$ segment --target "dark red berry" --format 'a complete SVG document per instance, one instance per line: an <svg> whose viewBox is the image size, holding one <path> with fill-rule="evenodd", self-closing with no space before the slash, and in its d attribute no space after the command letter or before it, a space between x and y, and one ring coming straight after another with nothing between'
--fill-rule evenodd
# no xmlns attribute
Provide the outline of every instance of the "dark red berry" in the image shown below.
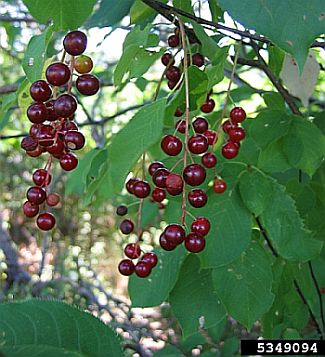
<svg viewBox="0 0 325 357"><path fill-rule="evenodd" d="M87 37L83 32L79 31L72 31L67 34L64 38L63 43L65 49L67 53L74 56L82 54L85 50L87 46Z"/></svg>
<svg viewBox="0 0 325 357"><path fill-rule="evenodd" d="M139 257L141 253L141 251L140 247L138 243L130 243L126 245L124 249L124 253L127 257L131 259L135 259Z"/></svg>
<svg viewBox="0 0 325 357"><path fill-rule="evenodd" d="M201 154L208 150L208 141L206 137L204 135L200 134L196 134L191 137L188 142L188 147L191 152L195 154Z"/></svg>
<svg viewBox="0 0 325 357"><path fill-rule="evenodd" d="M166 180L167 178L170 173L168 169L164 168L159 168L161 169L157 169L153 175L153 181L156 186L160 188L166 188Z"/></svg>
<svg viewBox="0 0 325 357"><path fill-rule="evenodd" d="M201 185L204 181L206 177L206 172L204 168L199 164L191 164L187 166L186 166L183 172L183 177L186 183L192 186L196 186Z"/></svg>
<svg viewBox="0 0 325 357"><path fill-rule="evenodd" d="M184 134L186 131L186 120L178 120L175 124L175 129L179 132Z"/></svg>
<svg viewBox="0 0 325 357"><path fill-rule="evenodd" d="M67 131L64 137L65 142L68 148L72 150L78 150L84 147L85 142L85 138L83 134L80 132L74 130L72 131Z"/></svg>
<svg viewBox="0 0 325 357"><path fill-rule="evenodd" d="M157 255L153 252L150 252L146 253L142 256L141 261L146 263L149 264L151 268L155 267L157 265L158 261Z"/></svg>
<svg viewBox="0 0 325 357"><path fill-rule="evenodd" d="M199 53L194 53L192 57L192 61L193 65L195 65L199 67L203 66L204 64L204 59L203 55Z"/></svg>
<svg viewBox="0 0 325 357"><path fill-rule="evenodd" d="M55 143L51 146L47 147L47 151L54 156L58 158L61 156L65 149L65 145L61 139L57 138Z"/></svg>
<svg viewBox="0 0 325 357"><path fill-rule="evenodd" d="M217 141L218 135L217 137L217 132L213 130L207 130L203 135L207 138L209 146L210 145L214 145Z"/></svg>
<svg viewBox="0 0 325 357"><path fill-rule="evenodd" d="M83 55L81 55L76 58L75 59L74 63L74 67L77 72L81 74L89 73L92 69L93 68L93 64L92 60L89 56Z"/></svg>
<svg viewBox="0 0 325 357"><path fill-rule="evenodd" d="M37 134L37 138L39 142L40 145L44 147L48 147L53 145L55 140L55 129L50 125L41 125L39 129Z"/></svg>
<svg viewBox="0 0 325 357"><path fill-rule="evenodd" d="M64 85L69 81L71 74L69 67L65 64L61 62L57 62L52 64L47 67L46 72L46 78L49 83L54 86L60 86Z"/></svg>
<svg viewBox="0 0 325 357"><path fill-rule="evenodd" d="M211 168L215 167L217 162L217 158L215 154L211 152L208 152L203 155L201 159L202 164L207 168Z"/></svg>
<svg viewBox="0 0 325 357"><path fill-rule="evenodd" d="M55 100L54 107L55 113L59 116L65 118L67 118L73 115L77 108L77 102L75 98L71 95L67 94L64 94L60 96Z"/></svg>
<svg viewBox="0 0 325 357"><path fill-rule="evenodd" d="M134 223L129 219L124 219L120 224L120 226L119 227L122 233L128 235L126 234L130 234L134 229Z"/></svg>
<svg viewBox="0 0 325 357"><path fill-rule="evenodd" d="M139 181L134 183L133 188L134 195L139 198L144 198L148 196L150 194L151 190L149 183L145 181L140 181L139 179Z"/></svg>
<svg viewBox="0 0 325 357"><path fill-rule="evenodd" d="M188 194L188 198L189 202L193 207L198 208L203 207L207 202L207 196L205 192L201 189L192 189Z"/></svg>
<svg viewBox="0 0 325 357"><path fill-rule="evenodd" d="M192 232L186 237L185 242L185 246L187 250L193 253L198 253L205 249L205 241L204 237L197 233Z"/></svg>
<svg viewBox="0 0 325 357"><path fill-rule="evenodd" d="M43 169L38 169L33 173L33 177L32 177L35 184L35 185L40 186L48 186L51 181L52 176L49 174L47 170Z"/></svg>
<svg viewBox="0 0 325 357"><path fill-rule="evenodd" d="M210 229L210 223L208 219L204 217L199 217L194 221L192 222L191 227L191 231L199 234L203 236L205 236L209 233Z"/></svg>
<svg viewBox="0 0 325 357"><path fill-rule="evenodd" d="M127 206L123 205L121 205L117 207L116 212L117 215L122 216L126 215L128 213L128 209Z"/></svg>
<svg viewBox="0 0 325 357"><path fill-rule="evenodd" d="M163 54L161 58L161 62L166 66L170 66L174 64L175 62L173 57L171 53L167 52Z"/></svg>
<svg viewBox="0 0 325 357"><path fill-rule="evenodd" d="M50 230L54 227L56 222L55 218L51 213L47 212L43 213L41 213L37 218L36 223L38 227L42 230L46 231Z"/></svg>
<svg viewBox="0 0 325 357"><path fill-rule="evenodd" d="M237 125L232 123L230 120L226 120L222 125L222 128L224 132L228 134L230 129L232 129L236 127Z"/></svg>
<svg viewBox="0 0 325 357"><path fill-rule="evenodd" d="M225 191L227 187L227 186L226 182L222 179L215 179L213 183L213 189L215 193L221 193L225 192Z"/></svg>
<svg viewBox="0 0 325 357"><path fill-rule="evenodd" d="M34 137L27 135L29 136L24 137L21 143L21 148L27 151L31 151L35 150L38 146L38 140Z"/></svg>
<svg viewBox="0 0 325 357"><path fill-rule="evenodd" d="M141 260L135 265L135 272L138 277L143 278L144 278L150 275L152 269L150 265L146 262Z"/></svg>
<svg viewBox="0 0 325 357"><path fill-rule="evenodd" d="M62 128L60 129L64 132L71 131L78 131L78 127L77 127L76 123L70 120L65 120L62 124Z"/></svg>
<svg viewBox="0 0 325 357"><path fill-rule="evenodd" d="M230 159L234 158L238 155L239 149L238 145L235 144L238 144L231 141L227 141L222 147L222 154L226 159Z"/></svg>
<svg viewBox="0 0 325 357"><path fill-rule="evenodd" d="M134 264L131 260L127 259L125 259L121 261L118 266L119 273L125 276L129 276L133 273L135 268Z"/></svg>
<svg viewBox="0 0 325 357"><path fill-rule="evenodd" d="M169 89L171 90L175 88L177 84L177 82L169 80L168 79L168 83L167 84Z"/></svg>
<svg viewBox="0 0 325 357"><path fill-rule="evenodd" d="M210 98L211 99L207 99L205 103L202 104L200 108L202 112L207 113L211 113L213 110L215 106L215 104L214 100Z"/></svg>
<svg viewBox="0 0 325 357"><path fill-rule="evenodd" d="M25 215L25 216L30 217L28 218L34 217L38 214L39 210L39 206L33 204L28 201L26 201L23 205L23 211Z"/></svg>
<svg viewBox="0 0 325 357"><path fill-rule="evenodd" d="M60 164L63 170L68 171L70 171L76 168L78 164L78 160L76 156L74 154L70 153L66 153L66 154L61 155L60 160Z"/></svg>
<svg viewBox="0 0 325 357"><path fill-rule="evenodd" d="M29 155L31 157L37 157L41 155L45 150L42 146L38 145L36 149L32 150L30 150L26 151L27 155Z"/></svg>
<svg viewBox="0 0 325 357"><path fill-rule="evenodd" d="M236 127L231 129L230 129L228 133L229 137L229 139L233 142L239 142L245 138L246 134L244 129L240 127Z"/></svg>
<svg viewBox="0 0 325 357"><path fill-rule="evenodd" d="M134 184L139 181L139 180L135 178L133 178L129 179L126 183L126 185L125 185L127 190L130 194L134 194Z"/></svg>
<svg viewBox="0 0 325 357"><path fill-rule="evenodd" d="M177 108L174 114L176 117L181 117L183 114L183 112L178 108Z"/></svg>
<svg viewBox="0 0 325 357"><path fill-rule="evenodd" d="M55 121L59 118L57 114L55 113L54 106L55 100L51 100L47 102L46 101L45 105L47 109L47 120L51 121Z"/></svg>
<svg viewBox="0 0 325 357"><path fill-rule="evenodd" d="M168 45L171 47L178 47L180 43L180 40L179 35L170 35L167 40L168 41Z"/></svg>
<svg viewBox="0 0 325 357"><path fill-rule="evenodd" d="M38 81L33 82L30 88L30 94L33 99L37 102L45 102L50 99L51 95L52 95L52 91L49 85L46 81L42 80L38 80Z"/></svg>
<svg viewBox="0 0 325 357"><path fill-rule="evenodd" d="M177 137L172 135L167 135L165 136L164 136L161 142L161 147L164 152L168 155L171 156L175 156L179 154L181 152L182 148L182 144L181 140Z"/></svg>
<svg viewBox="0 0 325 357"><path fill-rule="evenodd" d="M31 105L30 105L28 109L27 110L27 115L29 119L32 123L39 124L43 123L47 118L48 113L45 104L41 103L35 103Z"/></svg>
<svg viewBox="0 0 325 357"><path fill-rule="evenodd" d="M171 224L167 226L164 231L164 236L168 242L172 243L173 245L177 245L183 242L185 238L185 231L183 227L181 225L177 224Z"/></svg>
<svg viewBox="0 0 325 357"><path fill-rule="evenodd" d="M166 193L164 189L160 188L155 188L152 192L152 199L156 202L162 202L166 197Z"/></svg>
<svg viewBox="0 0 325 357"><path fill-rule="evenodd" d="M79 92L84 95L89 95L87 96L93 95L97 93L100 87L100 83L97 77L93 75L89 74L85 74L80 76L79 76L76 82L76 87Z"/></svg>
<svg viewBox="0 0 325 357"><path fill-rule="evenodd" d="M45 201L46 197L46 193L43 188L36 186L29 188L26 195L29 202L35 205L39 205Z"/></svg>
<svg viewBox="0 0 325 357"><path fill-rule="evenodd" d="M173 173L170 173L167 178L166 181L166 188L169 194L173 196L175 196L181 194L183 190L183 180L181 176L177 174Z"/></svg>
<svg viewBox="0 0 325 357"><path fill-rule="evenodd" d="M151 163L148 168L148 171L151 176L155 173L156 170L160 168L164 168L165 166L162 162L156 161L155 161Z"/></svg>
<svg viewBox="0 0 325 357"><path fill-rule="evenodd" d="M166 74L166 78L171 81L176 82L178 82L181 76L181 72L179 68L175 66L171 66L167 69Z"/></svg>
<svg viewBox="0 0 325 357"><path fill-rule="evenodd" d="M41 124L32 124L32 126L31 126L29 131L29 135L35 138L37 137L38 132L40 125Z"/></svg>
<svg viewBox="0 0 325 357"><path fill-rule="evenodd" d="M208 122L205 118L201 117L199 117L195 119L193 123L193 127L196 133L201 133L201 134L207 131L209 126Z"/></svg>
<svg viewBox="0 0 325 357"><path fill-rule="evenodd" d="M54 193L50 193L47 197L46 199L46 203L50 206L53 207L57 205L60 201L60 196L58 194Z"/></svg>
<svg viewBox="0 0 325 357"><path fill-rule="evenodd" d="M244 109L241 107L235 107L231 110L230 114L230 118L232 123L235 124L239 123L244 121L246 117L246 113Z"/></svg>
<svg viewBox="0 0 325 357"><path fill-rule="evenodd" d="M165 232L163 232L160 236L159 241L161 248L162 248L167 251L170 251L175 249L177 245L167 240L165 236Z"/></svg>

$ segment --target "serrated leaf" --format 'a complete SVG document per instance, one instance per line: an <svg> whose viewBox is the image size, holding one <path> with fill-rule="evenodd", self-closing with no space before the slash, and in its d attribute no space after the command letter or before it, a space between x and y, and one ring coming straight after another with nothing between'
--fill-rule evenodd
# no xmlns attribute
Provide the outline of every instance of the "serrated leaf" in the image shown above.
<svg viewBox="0 0 325 357"><path fill-rule="evenodd" d="M0 130L2 130L7 124L10 118L10 109L14 104L17 100L17 94L15 93L10 93L3 96L2 95L2 99L0 111Z"/></svg>
<svg viewBox="0 0 325 357"><path fill-rule="evenodd" d="M208 88L212 88L217 83L221 82L224 77L224 68L228 54L229 47L227 46L218 49L215 54L215 59L213 63L206 66L206 71L208 78L209 82L208 84Z"/></svg>
<svg viewBox="0 0 325 357"><path fill-rule="evenodd" d="M283 98L279 93L273 92L269 92L271 93L264 93L262 96L265 103L271 110L277 110L284 111L285 109L285 103Z"/></svg>
<svg viewBox="0 0 325 357"><path fill-rule="evenodd" d="M23 1L33 17L38 21L46 24L49 20L53 20L55 30L71 30L80 27L85 21L91 13L96 2L96 0L72 0L74 1L56 0L54 7L52 0L25 0Z"/></svg>
<svg viewBox="0 0 325 357"><path fill-rule="evenodd" d="M180 272L178 280L170 295L170 304L182 328L184 338L198 332L203 321L204 328L209 328L214 326L221 322L225 316L225 310L214 291L211 274L211 270L207 269L200 270L200 264L199 259L195 254L190 254L184 262ZM184 300L184 296L187 296L186 303Z"/></svg>
<svg viewBox="0 0 325 357"><path fill-rule="evenodd" d="M250 329L255 321L259 319L271 306L275 295L271 294L272 282L272 274L271 265L267 254L261 246L253 240L248 249L243 252L239 258L230 264L213 270L212 277L217 294L225 306L228 314Z"/></svg>
<svg viewBox="0 0 325 357"><path fill-rule="evenodd" d="M259 156L257 165L261 170L272 173L284 172L292 168L287 159L283 150L283 143L281 139L271 143L265 148L261 151Z"/></svg>
<svg viewBox="0 0 325 357"><path fill-rule="evenodd" d="M58 301L44 301L36 299L18 301L0 304L0 345L5 348L10 347L18 347L22 345L46 346L61 348L87 356L101 357L107 356L107 351L116 356L123 356L123 354L116 334L109 326L105 326L101 321L90 314Z"/></svg>
<svg viewBox="0 0 325 357"><path fill-rule="evenodd" d="M165 251L161 249L157 249L156 251L158 258L158 264L152 271L149 278L146 279L142 279L132 275L129 280L128 290L132 302L132 306L137 307L148 307L160 305L162 302L166 301L170 292L173 288L177 280L180 267L186 256L186 252L183 247L179 247L170 252Z"/></svg>
<svg viewBox="0 0 325 357"><path fill-rule="evenodd" d="M269 45L271 46L268 46L269 59L269 63L268 63L271 70L276 76L279 76L280 72L281 71L285 55L285 52L278 47L273 45Z"/></svg>
<svg viewBox="0 0 325 357"><path fill-rule="evenodd" d="M307 2L304 0L290 0L286 1L280 0L244 0L240 1L234 0L219 0L220 6L230 14L234 19L238 21L247 28L253 29L261 34L266 36L278 46L292 55L297 61L301 73L307 57L309 47L315 39L325 31L324 8L324 4L322 0L311 0Z"/></svg>

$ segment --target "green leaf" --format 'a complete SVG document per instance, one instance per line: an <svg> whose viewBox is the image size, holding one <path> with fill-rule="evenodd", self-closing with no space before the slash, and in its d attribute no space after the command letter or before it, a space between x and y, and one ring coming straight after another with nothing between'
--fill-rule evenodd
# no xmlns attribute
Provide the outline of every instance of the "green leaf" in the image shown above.
<svg viewBox="0 0 325 357"><path fill-rule="evenodd" d="M303 222L298 213L293 199L285 192L285 187L279 184L274 180L270 178L270 182L272 186L273 195L267 206L261 216L262 224L265 229L275 248L278 253L287 260L304 262L318 256L322 247L322 242L313 239L311 232L307 231L304 226Z"/></svg>
<svg viewBox="0 0 325 357"><path fill-rule="evenodd" d="M16 95L17 95L18 105L22 113L24 113L24 116L27 118L26 112L28 107L33 101L33 100L30 95L30 89L31 83L26 77L21 83L18 88Z"/></svg>
<svg viewBox="0 0 325 357"><path fill-rule="evenodd" d="M116 193L119 193L123 187L125 179L132 167L143 153L161 137L163 126L164 113L166 104L166 99L161 99L161 100L145 106L139 110L124 128L113 137L112 142L108 149L108 166L109 178Z"/></svg>
<svg viewBox="0 0 325 357"><path fill-rule="evenodd" d="M263 99L266 105L272 110L277 110L284 111L285 109L285 103L283 98L279 93L273 92L269 92L271 93L267 93L263 94Z"/></svg>
<svg viewBox="0 0 325 357"><path fill-rule="evenodd" d="M307 2L304 0L290 0L286 1L278 0L245 0L241 1L233 0L219 0L220 6L229 13L234 19L238 21L245 27L255 30L268 38L285 51L293 55L296 60L301 72L306 60L309 48L314 40L325 31L324 16L324 2L321 0L311 0Z"/></svg>
<svg viewBox="0 0 325 357"><path fill-rule="evenodd" d="M183 247L179 247L169 253L161 249L157 249L156 251L158 258L158 265L153 269L149 279L142 279L132 275L129 280L128 290L132 302L132 306L137 307L148 307L160 305L162 302L166 301L170 292L173 288L177 280L180 267L186 256L186 252Z"/></svg>
<svg viewBox="0 0 325 357"><path fill-rule="evenodd" d="M217 83L221 82L224 77L224 68L228 54L229 47L227 46L225 47L219 48L216 52L214 62L206 66L206 72L209 80L208 87L208 88L212 88Z"/></svg>
<svg viewBox="0 0 325 357"><path fill-rule="evenodd" d="M123 356L117 335L109 326L105 326L101 321L90 314L58 301L45 301L32 299L30 300L18 301L7 303L1 303L0 308L0 346L7 348L25 348L26 345L31 345L27 349L41 345L41 349L48 347L54 347L61 348L70 352L69 356L95 356L93 357L107 356L107 351L116 356Z"/></svg>
<svg viewBox="0 0 325 357"><path fill-rule="evenodd" d="M61 356L68 357L86 357L86 355L78 352L72 351L68 351L67 349L54 347L46 345L41 345L21 345L17 346L1 347L0 350L0 355L4 357L27 357L25 356L32 357L57 357ZM4 355L1 354L2 352Z"/></svg>
<svg viewBox="0 0 325 357"><path fill-rule="evenodd" d="M166 347L154 353L154 357L180 357L181 355L181 353L179 349L172 345L167 345Z"/></svg>
<svg viewBox="0 0 325 357"><path fill-rule="evenodd" d="M221 17L222 17L223 13L222 9L218 6L216 0L208 0L210 10L211 14L212 21L217 22L218 22Z"/></svg>
<svg viewBox="0 0 325 357"><path fill-rule="evenodd" d="M142 0L135 0L130 10L130 14L131 24L134 24L152 16L152 15L156 14L154 10L150 7L142 2ZM162 2L166 3L166 0Z"/></svg>
<svg viewBox="0 0 325 357"><path fill-rule="evenodd" d="M272 282L272 273L270 261L268 255L260 245L253 240L248 249L243 252L239 258L230 264L213 270L212 277L217 294L225 306L228 314L250 329L255 321L259 319L271 306L275 295L271 294Z"/></svg>
<svg viewBox="0 0 325 357"><path fill-rule="evenodd" d="M278 77L281 71L285 55L285 52L278 47L273 45L269 45L268 47L269 59L269 67L273 73Z"/></svg>
<svg viewBox="0 0 325 357"><path fill-rule="evenodd" d="M190 0L173 0L173 6L176 8L180 9L189 13L194 14L192 6L192 1Z"/></svg>
<svg viewBox="0 0 325 357"><path fill-rule="evenodd" d="M202 48L201 52L212 61L215 61L218 54L218 51L220 51L220 47L217 44L211 37L207 35L204 29L201 25L194 21L193 20L192 25L196 35L201 43Z"/></svg>
<svg viewBox="0 0 325 357"><path fill-rule="evenodd" d="M249 210L256 216L258 216L264 211L268 204L270 199L272 199L272 186L270 182L265 175L260 172L256 170L251 171L247 171L242 174L239 181L239 188L240 194L244 203Z"/></svg>
<svg viewBox="0 0 325 357"><path fill-rule="evenodd" d="M183 333L183 337L185 338L195 333L199 332L201 322L206 329L218 325L225 317L225 309L218 299L213 287L211 274L211 270L207 269L200 270L200 262L197 256L190 254L185 261L181 269L178 280L170 295L170 304L181 326ZM185 302L184 297L187 297Z"/></svg>
<svg viewBox="0 0 325 357"><path fill-rule="evenodd" d="M16 103L17 99L17 94L15 93L10 93L3 96L2 95L2 99L0 111L0 130L2 130L7 124L10 118L10 108Z"/></svg>
<svg viewBox="0 0 325 357"><path fill-rule="evenodd" d="M284 172L290 169L291 167L283 151L283 144L281 139L277 141L270 144L264 149L261 152L258 159L258 166L261 170L272 173Z"/></svg>
<svg viewBox="0 0 325 357"><path fill-rule="evenodd" d="M325 136L325 111L323 111L316 114L314 119L313 122L321 131Z"/></svg>
<svg viewBox="0 0 325 357"><path fill-rule="evenodd" d="M74 1L56 0L55 5L52 0L24 0L24 2L32 16L41 23L48 23L49 20L53 20L55 30L69 30L78 28L82 25L91 13L96 2L96 0L72 0Z"/></svg>

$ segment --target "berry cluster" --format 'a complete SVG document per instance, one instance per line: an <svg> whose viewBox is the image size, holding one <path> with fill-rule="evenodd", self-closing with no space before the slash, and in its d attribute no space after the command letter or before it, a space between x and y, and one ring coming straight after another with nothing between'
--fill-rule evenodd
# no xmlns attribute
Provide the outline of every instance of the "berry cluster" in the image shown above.
<svg viewBox="0 0 325 357"><path fill-rule="evenodd" d="M29 188L27 192L27 200L23 206L23 212L28 218L37 216L36 223L41 230L51 230L55 224L55 217L51 213L46 211L46 206L56 206L60 199L58 194L48 192L48 187L51 182L51 166L53 158L58 159L62 170L70 171L76 168L78 164L77 156L72 151L78 150L84 147L85 139L73 120L77 107L77 102L71 92L74 70L79 73L76 82L77 91L84 95L94 95L99 89L99 81L96 76L89 74L93 66L91 58L81 54L85 51L87 44L87 38L84 32L74 31L67 34L63 40L64 52L63 60L49 65L45 71L46 80L37 80L30 86L30 94L34 102L27 110L27 115L32 124L29 134L22 141L21 146L30 157L37 157L44 153L50 154L45 168L36 170L33 175L34 186ZM70 55L70 59L65 64L64 60L66 52ZM41 204L43 212L39 214Z"/></svg>

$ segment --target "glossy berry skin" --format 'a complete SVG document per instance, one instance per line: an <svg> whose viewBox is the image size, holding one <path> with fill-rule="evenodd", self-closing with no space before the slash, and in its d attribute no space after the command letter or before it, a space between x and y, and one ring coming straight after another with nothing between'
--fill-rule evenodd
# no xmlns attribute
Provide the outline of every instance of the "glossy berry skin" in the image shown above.
<svg viewBox="0 0 325 357"><path fill-rule="evenodd" d="M170 173L168 169L164 168L159 168L161 169L157 169L153 175L153 181L156 186L160 188L166 188L166 180L167 178Z"/></svg>
<svg viewBox="0 0 325 357"><path fill-rule="evenodd" d="M199 53L194 53L192 57L192 61L193 65L195 65L199 67L202 67L204 64L204 59L203 55Z"/></svg>
<svg viewBox="0 0 325 357"><path fill-rule="evenodd" d="M211 227L210 223L208 219L204 217L199 217L194 221L192 222L191 227L191 231L195 233L197 233L203 236L206 236L209 232Z"/></svg>
<svg viewBox="0 0 325 357"><path fill-rule="evenodd" d="M141 250L139 244L134 243L130 243L126 245L124 249L124 253L127 257L131 259L135 259L139 257L141 253Z"/></svg>
<svg viewBox="0 0 325 357"><path fill-rule="evenodd" d="M123 205L119 205L121 206L118 206L116 210L116 214L119 216L123 216L127 214L128 213L128 209L127 206Z"/></svg>
<svg viewBox="0 0 325 357"><path fill-rule="evenodd" d="M169 89L171 90L175 88L177 84L177 82L176 81L168 80L168 83L167 84Z"/></svg>
<svg viewBox="0 0 325 357"><path fill-rule="evenodd" d="M148 171L151 176L155 173L156 170L160 168L164 168L165 166L162 162L156 161L155 161L151 163L148 168Z"/></svg>
<svg viewBox="0 0 325 357"><path fill-rule="evenodd" d="M157 255L153 252L149 252L147 253L146 253L142 256L141 261L146 263L152 268L156 266L158 262L158 260Z"/></svg>
<svg viewBox="0 0 325 357"><path fill-rule="evenodd" d="M164 236L168 242L172 243L173 245L177 245L182 243L184 241L185 237L185 231L181 225L177 224L171 224L167 226L164 231Z"/></svg>
<svg viewBox="0 0 325 357"><path fill-rule="evenodd" d="M143 278L144 278L150 275L152 269L150 265L147 262L143 261L140 260L135 266L135 272L138 277Z"/></svg>
<svg viewBox="0 0 325 357"><path fill-rule="evenodd" d="M55 140L55 133L54 128L50 125L41 125L37 134L37 138L39 142L40 145L44 147L48 147L53 145Z"/></svg>
<svg viewBox="0 0 325 357"><path fill-rule="evenodd" d="M192 232L186 237L185 242L185 248L189 251L193 253L198 253L204 250L206 242L205 241L204 237L197 233Z"/></svg>
<svg viewBox="0 0 325 357"><path fill-rule="evenodd" d="M81 74L85 74L90 72L91 71L93 67L93 63L92 59L88 56L84 55L81 55L76 58L75 59L74 63L74 67L77 72Z"/></svg>
<svg viewBox="0 0 325 357"><path fill-rule="evenodd" d="M212 168L216 166L217 162L217 158L215 154L211 152L207 152L209 153L206 153L202 156L201 161L204 167L205 166L207 168Z"/></svg>
<svg viewBox="0 0 325 357"><path fill-rule="evenodd" d="M41 213L37 218L36 223L38 227L42 230L46 231L50 230L54 227L56 222L55 218L51 213L47 212L43 213Z"/></svg>
<svg viewBox="0 0 325 357"><path fill-rule="evenodd" d="M183 112L178 108L177 108L174 114L176 117L181 117L183 114Z"/></svg>
<svg viewBox="0 0 325 357"><path fill-rule="evenodd" d="M120 226L119 227L121 232L126 235L131 233L134 229L134 223L129 219L124 219L120 224Z"/></svg>
<svg viewBox="0 0 325 357"><path fill-rule="evenodd" d="M148 196L150 194L151 190L149 183L145 181L141 181L139 180L138 182L134 183L133 190L135 196L139 198L144 198Z"/></svg>
<svg viewBox="0 0 325 357"><path fill-rule="evenodd" d="M79 92L84 95L90 96L96 94L98 91L100 87L100 83L97 77L93 75L89 74L86 74L79 76L76 82L76 87Z"/></svg>
<svg viewBox="0 0 325 357"><path fill-rule="evenodd" d="M215 179L213 183L213 189L215 193L222 193L226 191L227 186L226 182L222 179Z"/></svg>
<svg viewBox="0 0 325 357"><path fill-rule="evenodd" d="M204 132L204 136L207 138L208 142L209 145L213 145L217 142L218 136L217 137L217 132L213 130L206 130L208 131Z"/></svg>
<svg viewBox="0 0 325 357"><path fill-rule="evenodd" d="M191 164L187 166L186 166L183 172L183 177L186 183L192 186L196 186L201 185L204 181L206 177L206 172L204 168L199 164Z"/></svg>
<svg viewBox="0 0 325 357"><path fill-rule="evenodd" d="M65 145L61 139L57 138L55 143L51 146L47 147L47 151L55 157L58 158L61 156L65 149Z"/></svg>
<svg viewBox="0 0 325 357"><path fill-rule="evenodd" d="M166 78L171 81L176 82L178 82L181 76L181 72L179 68L175 66L171 66L167 69L166 74Z"/></svg>
<svg viewBox="0 0 325 357"><path fill-rule="evenodd" d="M207 113L211 113L213 110L215 106L215 103L213 99L209 98L210 99L207 99L205 103L202 104L200 108L202 112Z"/></svg>
<svg viewBox="0 0 325 357"><path fill-rule="evenodd" d="M72 150L79 150L84 147L85 143L85 139L84 135L80 132L74 130L74 131L67 131L64 137L65 142L68 148Z"/></svg>
<svg viewBox="0 0 325 357"><path fill-rule="evenodd" d="M181 194L183 190L183 180L181 176L177 174L173 173L170 173L167 178L166 181L166 189L170 195L175 196Z"/></svg>
<svg viewBox="0 0 325 357"><path fill-rule="evenodd" d="M34 138L36 138L39 130L40 125L38 124L34 124L30 127L29 134L30 136Z"/></svg>
<svg viewBox="0 0 325 357"><path fill-rule="evenodd" d="M167 251L171 251L175 249L177 245L167 240L165 236L165 235L164 231L160 236L159 241L159 245L160 243L161 248Z"/></svg>
<svg viewBox="0 0 325 357"><path fill-rule="evenodd" d="M48 186L51 181L52 176L49 174L47 170L43 169L37 169L33 174L32 178L35 185L40 186Z"/></svg>
<svg viewBox="0 0 325 357"><path fill-rule="evenodd" d="M164 189L160 188L155 188L152 192L152 199L156 202L162 202L166 197L166 193Z"/></svg>
<svg viewBox="0 0 325 357"><path fill-rule="evenodd" d="M227 134L230 132L228 131L236 127L237 125L232 123L230 120L226 120L222 125L222 126L223 131Z"/></svg>
<svg viewBox="0 0 325 357"><path fill-rule="evenodd" d="M246 134L244 129L240 127L236 127L231 129L230 129L228 133L229 137L229 139L233 142L239 142L245 138Z"/></svg>
<svg viewBox="0 0 325 357"><path fill-rule="evenodd" d="M206 137L204 135L200 134L196 134L191 137L188 142L188 147L190 151L194 154L201 154L208 150L208 141Z"/></svg>
<svg viewBox="0 0 325 357"><path fill-rule="evenodd" d="M45 150L42 146L38 145L36 149L30 151L28 150L27 149L26 154L30 156L31 157L37 157L41 155Z"/></svg>
<svg viewBox="0 0 325 357"><path fill-rule="evenodd" d="M164 136L161 142L161 147L164 152L168 155L171 156L175 156L179 154L181 152L182 148L182 144L181 140L177 137L172 135L167 135L165 136Z"/></svg>
<svg viewBox="0 0 325 357"><path fill-rule="evenodd" d="M163 54L161 58L161 61L164 66L170 66L174 64L175 62L173 57L171 53L167 52Z"/></svg>
<svg viewBox="0 0 325 357"><path fill-rule="evenodd" d="M167 40L169 46L172 47L178 47L180 43L180 40L179 35L170 35Z"/></svg>
<svg viewBox="0 0 325 357"><path fill-rule="evenodd" d="M201 117L197 117L192 124L194 129L196 133L201 133L201 134L207 131L209 126L208 122L205 118Z"/></svg>
<svg viewBox="0 0 325 357"><path fill-rule="evenodd" d="M52 121L56 121L58 119L58 115L55 113L54 106L55 100L49 100L49 101L45 103L45 105L47 109L47 120Z"/></svg>
<svg viewBox="0 0 325 357"><path fill-rule="evenodd" d="M121 274L125 276L129 276L133 273L135 268L134 264L131 260L127 259L123 259L119 264L118 269L120 273Z"/></svg>
<svg viewBox="0 0 325 357"><path fill-rule="evenodd" d="M30 88L30 94L33 99L37 102L45 102L50 99L51 95L52 95L52 91L49 85L46 81L42 80L38 80L38 81L33 82Z"/></svg>
<svg viewBox="0 0 325 357"><path fill-rule="evenodd" d="M65 64L61 62L57 62L52 64L47 67L45 75L47 80L51 85L56 86L62 86L66 84L69 81L71 74L69 67Z"/></svg>
<svg viewBox="0 0 325 357"><path fill-rule="evenodd" d="M207 196L205 192L201 189L192 189L188 194L188 198L189 202L192 206L196 208L200 208L204 206L207 202Z"/></svg>
<svg viewBox="0 0 325 357"><path fill-rule="evenodd" d="M244 109L241 107L235 107L231 110L230 114L230 118L232 123L235 124L239 123L244 121L246 117L246 113Z"/></svg>
<svg viewBox="0 0 325 357"><path fill-rule="evenodd" d="M39 210L39 206L38 205L34 205L32 204L28 201L26 201L23 205L23 212L25 216L30 218L34 217L38 214Z"/></svg>
<svg viewBox="0 0 325 357"><path fill-rule="evenodd" d="M66 153L66 154L61 155L60 160L60 165L62 169L66 171L70 171L76 168L78 164L78 160L76 156L74 154L70 153Z"/></svg>
<svg viewBox="0 0 325 357"><path fill-rule="evenodd" d="M54 193L51 193L47 196L46 201L47 205L48 205L52 207L56 206L60 201L60 196L58 194Z"/></svg>
<svg viewBox="0 0 325 357"><path fill-rule="evenodd" d="M64 132L69 131L74 131L72 130L78 131L78 128L75 122L74 122L68 118L69 119L65 120L62 124L62 128L60 129Z"/></svg>
<svg viewBox="0 0 325 357"><path fill-rule="evenodd" d="M29 202L35 205L39 205L43 203L45 201L46 197L46 192L41 187L35 186L29 188L26 195Z"/></svg>
<svg viewBox="0 0 325 357"><path fill-rule="evenodd" d="M32 123L39 124L43 123L47 118L48 113L45 104L41 103L35 103L31 105L30 105L27 110L27 115L29 119Z"/></svg>
<svg viewBox="0 0 325 357"><path fill-rule="evenodd" d="M227 141L222 147L222 151L221 152L223 156L227 159L232 159L236 157L238 155L239 149L238 145L235 145L237 144L231 141Z"/></svg>
<svg viewBox="0 0 325 357"><path fill-rule="evenodd" d="M127 190L130 194L134 194L134 184L139 181L139 180L135 178L132 178L127 181L125 186Z"/></svg>
<svg viewBox="0 0 325 357"><path fill-rule="evenodd" d="M175 124L175 129L177 129L177 131L183 134L186 132L186 121L184 120L178 120Z"/></svg>
<svg viewBox="0 0 325 357"><path fill-rule="evenodd" d="M31 151L36 149L38 146L38 141L35 137L28 135L25 137L24 137L21 143L21 148L27 151Z"/></svg>
<svg viewBox="0 0 325 357"><path fill-rule="evenodd" d="M85 50L87 46L87 37L83 32L79 31L74 31L70 32L65 36L63 41L63 45L67 53L71 55L76 56L82 54Z"/></svg>
<svg viewBox="0 0 325 357"><path fill-rule="evenodd" d="M75 98L71 95L67 94L64 94L60 96L55 100L54 107L55 113L59 116L65 118L67 118L73 115L77 108L77 103Z"/></svg>

